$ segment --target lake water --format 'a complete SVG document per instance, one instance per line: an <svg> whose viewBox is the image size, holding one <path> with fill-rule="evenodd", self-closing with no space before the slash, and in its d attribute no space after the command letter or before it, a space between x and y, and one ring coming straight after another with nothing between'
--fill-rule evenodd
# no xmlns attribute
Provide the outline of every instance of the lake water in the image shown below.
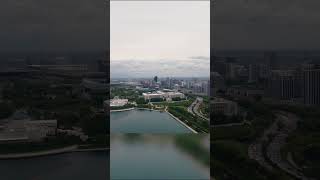
<svg viewBox="0 0 320 180"><path fill-rule="evenodd" d="M8 160L0 160L0 168L1 180L73 180L71 179L80 180L108 180L110 175L109 174L109 152L73 152L75 153L70 153L48 156L39 157L26 159Z"/></svg>
<svg viewBox="0 0 320 180"><path fill-rule="evenodd" d="M173 135L170 136L166 135L141 135L135 134L127 135L113 134L111 137L110 164L111 180L127 180L131 179L138 180L193 180L209 180L210 176L209 167L200 162L200 161L196 154L191 155L186 149L178 146ZM208 153L209 155L209 148Z"/></svg>
<svg viewBox="0 0 320 180"><path fill-rule="evenodd" d="M116 112L112 112L110 116L110 131L113 133L192 133L190 130L170 116L167 112L163 112L144 110L129 110L131 111Z"/></svg>

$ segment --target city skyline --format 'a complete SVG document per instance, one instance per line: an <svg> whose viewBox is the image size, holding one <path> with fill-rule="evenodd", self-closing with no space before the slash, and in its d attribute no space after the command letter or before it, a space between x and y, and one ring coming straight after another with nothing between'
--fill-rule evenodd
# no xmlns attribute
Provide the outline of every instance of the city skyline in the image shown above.
<svg viewBox="0 0 320 180"><path fill-rule="evenodd" d="M209 58L206 60L201 60L187 59L188 62L184 61L185 62L179 65L176 61L168 60L164 59L157 62L147 60L141 61L143 60L126 60L110 62L110 79L117 78L137 78L152 77L156 75L162 77L209 77L210 73L210 68L209 64L211 60ZM130 74L126 73L130 71ZM196 69L193 67L197 67ZM148 68L145 67L148 66Z"/></svg>

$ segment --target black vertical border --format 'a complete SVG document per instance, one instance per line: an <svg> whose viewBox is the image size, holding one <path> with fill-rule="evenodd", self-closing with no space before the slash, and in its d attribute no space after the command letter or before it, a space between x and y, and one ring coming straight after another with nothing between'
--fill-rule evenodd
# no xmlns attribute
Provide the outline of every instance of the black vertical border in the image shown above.
<svg viewBox="0 0 320 180"><path fill-rule="evenodd" d="M107 95L107 99L109 103L110 97L110 0L104 0L105 12L105 53L106 67L105 65L106 71L106 77L107 89L106 91ZM111 178L110 165L110 107L108 102L106 105L105 103L106 117L107 115L106 122L106 132L108 137L107 138L106 147L109 148L108 152L107 153L107 160L106 164L107 174L106 180L110 180Z"/></svg>
<svg viewBox="0 0 320 180"><path fill-rule="evenodd" d="M213 87L214 87L212 75L213 75L213 66L215 57L214 48L214 35L213 37L214 31L214 16L215 0L210 0L210 78L210 85L209 104L210 122L209 126L210 140L210 176L212 179L214 174L213 165L213 154L214 154L212 145L211 143L214 139L213 133L214 135L213 128L213 120L214 120L212 112L212 107L211 109L212 104L211 103L213 99Z"/></svg>
<svg viewBox="0 0 320 180"><path fill-rule="evenodd" d="M105 43L106 41L105 47L106 51L105 49L106 70L106 74L107 92L107 100L110 100L110 0L105 0L105 19L106 17L105 26L106 31L105 34ZM107 114L107 134L110 135L110 108L108 103L106 108Z"/></svg>

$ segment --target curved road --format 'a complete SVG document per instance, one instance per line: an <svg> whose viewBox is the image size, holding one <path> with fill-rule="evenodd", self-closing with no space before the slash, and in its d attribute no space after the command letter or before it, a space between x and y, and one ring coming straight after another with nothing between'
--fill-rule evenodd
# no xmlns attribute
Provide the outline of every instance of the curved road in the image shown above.
<svg viewBox="0 0 320 180"><path fill-rule="evenodd" d="M205 120L210 121L210 119L206 117L201 113L198 111L200 106L203 102L203 98L199 97L197 97L195 101L188 107L188 112L201 118Z"/></svg>
<svg viewBox="0 0 320 180"><path fill-rule="evenodd" d="M307 180L311 180L311 178L306 177L301 173L300 168L296 167L286 160L283 159L281 153L281 148L286 144L286 140L290 133L295 130L297 125L298 117L291 113L283 112L279 112L275 113L277 117L271 126L263 133L262 137L258 138L255 142L250 145L248 149L248 154L250 158L255 160L262 166L272 171L274 164L283 171L298 179ZM266 152L267 159L273 163L271 165L265 158L263 152L262 145L264 141L268 141L269 135L272 135L272 141L267 145ZM279 128L278 124L281 122L283 127Z"/></svg>
<svg viewBox="0 0 320 180"><path fill-rule="evenodd" d="M278 119L281 121L284 126L282 128L278 129L274 137L269 145L268 144L267 151L267 156L270 161L282 170L295 177L299 179L306 180L308 180L312 178L305 177L302 173L299 168L297 168L290 163L286 160L283 159L281 153L281 148L286 144L286 140L290 133L296 129L297 125L298 117L291 113L285 113L281 112L276 114Z"/></svg>

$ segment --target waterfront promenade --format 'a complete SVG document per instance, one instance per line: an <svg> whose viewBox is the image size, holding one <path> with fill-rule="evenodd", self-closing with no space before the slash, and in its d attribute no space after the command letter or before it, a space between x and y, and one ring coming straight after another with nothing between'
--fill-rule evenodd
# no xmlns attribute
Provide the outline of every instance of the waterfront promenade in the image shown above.
<svg viewBox="0 0 320 180"><path fill-rule="evenodd" d="M133 107L131 108L124 109L114 110L110 110L110 112L120 112L134 110L136 108Z"/></svg>
<svg viewBox="0 0 320 180"><path fill-rule="evenodd" d="M191 131L196 134L199 133L193 129L183 122L178 118L173 115L167 111L166 111L170 116L183 125Z"/></svg>

